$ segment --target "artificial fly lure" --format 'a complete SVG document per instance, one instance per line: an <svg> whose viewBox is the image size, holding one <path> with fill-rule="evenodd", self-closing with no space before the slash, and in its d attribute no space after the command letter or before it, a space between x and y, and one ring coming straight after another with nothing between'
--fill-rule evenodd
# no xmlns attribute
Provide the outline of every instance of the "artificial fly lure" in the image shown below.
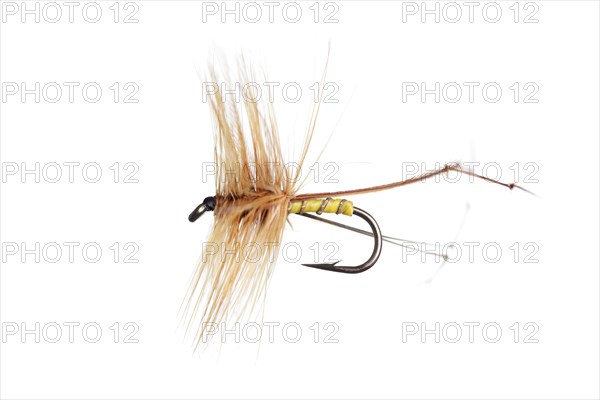
<svg viewBox="0 0 600 400"><path fill-rule="evenodd" d="M449 172L461 173L512 189L527 190L513 183L503 183L464 169L458 164L448 164L440 168L406 180L378 186L333 192L299 194L299 175L311 142L320 105L318 100L311 114L303 148L295 172L280 167L284 164L277 125L272 103L265 101L253 101L251 96L244 96L243 107L224 97L217 89L209 99L215 128L215 162L218 167L215 195L206 198L189 216L189 221L194 222L206 212L214 212L214 223L206 243L221 246L229 251L221 253L204 254L193 276L181 309L187 332L194 332L194 348L206 342L207 324L217 324L251 314L257 303L264 300L269 279L277 260L278 249L289 215L299 215L361 233L373 237L373 251L365 262L356 266L345 266L332 263L302 264L309 267L328 271L354 274L366 271L376 263L382 250L382 242L394 239L383 235L376 220L367 212L343 197L386 190L408 185ZM362 230L320 217L324 213L359 217L369 225L370 231ZM272 252L263 251L250 259L242 254L242 249L257 245ZM251 88L252 76L243 64L240 68L240 83ZM211 80L218 83L215 71L211 67Z"/></svg>

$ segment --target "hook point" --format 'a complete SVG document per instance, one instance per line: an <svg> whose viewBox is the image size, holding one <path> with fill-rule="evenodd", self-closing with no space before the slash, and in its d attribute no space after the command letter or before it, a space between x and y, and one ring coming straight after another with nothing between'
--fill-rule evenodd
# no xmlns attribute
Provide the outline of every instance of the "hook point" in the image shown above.
<svg viewBox="0 0 600 400"><path fill-rule="evenodd" d="M342 260L339 260L331 263L327 263L309 264L301 264L301 265L314 268L323 269L330 269L340 262Z"/></svg>

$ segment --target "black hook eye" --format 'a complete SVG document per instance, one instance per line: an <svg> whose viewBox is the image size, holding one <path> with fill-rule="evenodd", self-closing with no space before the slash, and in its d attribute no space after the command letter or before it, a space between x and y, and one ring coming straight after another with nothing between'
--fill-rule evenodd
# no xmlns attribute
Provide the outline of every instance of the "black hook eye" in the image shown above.
<svg viewBox="0 0 600 400"><path fill-rule="evenodd" d="M207 211L214 211L216 204L216 198L213 196L204 199L202 203L192 211L188 218L189 222L195 222L199 218Z"/></svg>

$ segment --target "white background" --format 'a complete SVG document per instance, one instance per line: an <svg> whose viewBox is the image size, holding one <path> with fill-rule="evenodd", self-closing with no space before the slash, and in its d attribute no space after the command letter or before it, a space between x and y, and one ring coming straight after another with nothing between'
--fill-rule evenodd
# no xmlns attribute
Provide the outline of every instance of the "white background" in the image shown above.
<svg viewBox="0 0 600 400"><path fill-rule="evenodd" d="M118 4L118 23L113 22L115 7L112 1L98 3L103 13L97 24L85 21L80 2L70 24L67 6L58 3L63 15L56 24L30 14L21 22L21 3L2 4L0 79L4 86L1 106L2 222L1 314L2 326L0 394L3 398L260 398L339 397L362 398L599 398L598 137L599 6L595 1L502 2L476 6L471 23L466 5L458 3L463 18L452 24L455 8L439 2L440 20L429 14L422 23L419 3L350 1L319 5L316 23L313 2L299 2L303 14L297 24L285 20L280 2L270 23L266 4L258 3L263 19L251 24L254 13L239 2L240 22L231 14L221 23L222 3L141 1ZM205 197L215 193L212 177L203 178L202 167L213 160L213 136L208 106L202 97L202 80L215 51L233 60L241 53L280 86L295 81L304 91L295 104L275 90L275 104L288 162L297 158L313 101L310 86L320 79L331 42L327 80L338 88L334 102L322 106L308 167L333 130L334 134L319 162L320 174L302 192L357 188L401 180L407 166L468 160L500 166L503 182L515 180L514 163L519 163L517 180L539 197L480 182L428 182L351 199L378 219L385 234L444 244L456 240L463 253L456 262L447 264L431 283L425 283L438 265L385 243L378 265L364 274L349 276L304 268L297 262L280 258L270 285L264 321L276 324L272 343L236 344L234 335L202 354L194 354L178 327L177 311L212 221L211 214L190 225L186 216ZM358 263L370 250L370 239L292 216L283 241L301 244L303 261L313 261L315 242L323 259L327 242L339 244L338 259ZM66 87L58 102L6 94L6 83L80 83L71 104ZM12 167L80 163L70 184L66 166L58 183L30 175L5 175ZM403 100L408 81L432 87L455 82L464 89L460 101L413 95ZM28 254L22 263L22 248L77 241L74 262L69 262L66 246L57 263ZM81 166L94 162L103 169L99 183L89 183L82 177ZM81 86L95 81L104 91L95 104L82 98ZM96 242L104 252L96 264L82 258L81 247ZM503 94L496 103L483 99L481 88L489 82L499 85ZM81 329L88 322L102 327L102 338L89 344ZM490 242L503 251L496 263L482 255L482 247ZM438 323L440 336L405 335L410 327L434 329ZM292 323L303 331L295 344L283 333L282 326ZM137 263L123 263L129 241L138 246ZM136 103L123 102L127 82L137 85ZM136 183L124 183L127 162L137 164ZM327 161L338 166L332 184L323 181ZM501 335L494 344L495 331L482 332L484 324L501 327ZM464 82L479 83L471 103ZM527 82L540 90L526 103ZM40 324L39 344L33 332L22 337L22 328L34 330ZM115 104L110 86L117 81L121 89ZM118 162L121 173L116 184L110 166ZM478 243L471 261L465 242ZM130 322L140 328L127 344ZM471 206L462 229L456 237L467 203ZM488 22L497 6L502 12L498 22ZM111 247L116 241L121 249L115 264ZM70 344L67 323L78 323ZM56 324L62 328L62 337L52 344ZM471 341L466 323L478 323ZM516 103L511 87L517 81L520 88ZM137 23L122 22L134 10ZM534 181L522 182L535 167ZM337 327L331 344L324 338ZM463 335L452 343L459 325ZM121 332L115 343L115 322ZM204 12L214 5L216 15Z"/></svg>

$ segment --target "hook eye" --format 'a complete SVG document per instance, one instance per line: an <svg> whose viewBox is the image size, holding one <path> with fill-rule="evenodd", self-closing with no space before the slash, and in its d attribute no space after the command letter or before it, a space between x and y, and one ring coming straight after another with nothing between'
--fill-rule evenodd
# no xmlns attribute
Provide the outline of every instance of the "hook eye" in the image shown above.
<svg viewBox="0 0 600 400"><path fill-rule="evenodd" d="M192 211L188 218L189 222L195 222L199 218L207 211L214 211L216 204L216 200L214 196L205 198L203 202Z"/></svg>

